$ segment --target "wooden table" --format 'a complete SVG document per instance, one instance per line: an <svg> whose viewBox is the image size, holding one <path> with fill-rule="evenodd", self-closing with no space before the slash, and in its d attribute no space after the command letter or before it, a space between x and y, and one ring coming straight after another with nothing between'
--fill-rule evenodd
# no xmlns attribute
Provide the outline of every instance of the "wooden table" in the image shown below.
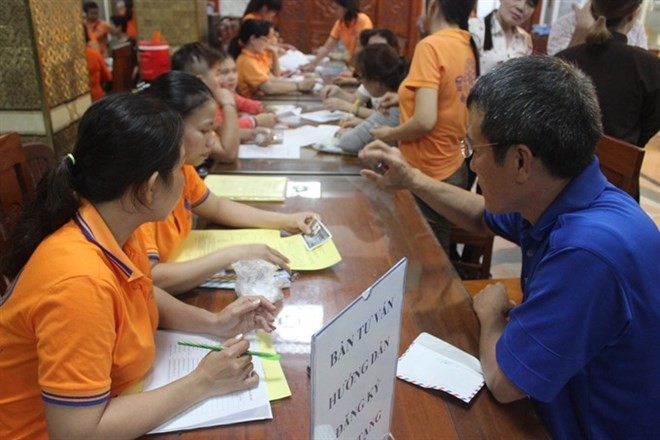
<svg viewBox="0 0 660 440"><path fill-rule="evenodd" d="M224 164L215 162L209 171L213 174L232 174L287 175L326 175L349 176L357 176L363 167L362 163L356 156L332 154L319 152L309 147L302 147L300 159L238 159L234 164Z"/></svg>
<svg viewBox="0 0 660 440"><path fill-rule="evenodd" d="M282 365L293 394L290 398L272 402L273 419L151 437L161 439L197 439L216 438L241 439L308 439L310 431L310 382L305 371L310 361L310 342L312 333L333 317L402 257L409 257L406 291L404 301L400 353L404 351L422 330L439 337L474 355L478 353L478 321L472 310L471 300L420 213L410 193L406 191L391 192L379 189L362 177L338 176L297 176L294 181L316 180L322 183L322 199L288 198L284 204L266 205L268 209L280 211L311 210L318 212L332 232L343 261L328 270L304 273L294 280L286 298L273 339L277 351L283 355ZM469 405L440 391L426 390L397 379L392 433L398 440L500 438L550 438L527 400L507 405L498 404L485 387ZM234 298L233 293L219 291L213 294L192 292L182 297L187 302L217 311Z"/></svg>

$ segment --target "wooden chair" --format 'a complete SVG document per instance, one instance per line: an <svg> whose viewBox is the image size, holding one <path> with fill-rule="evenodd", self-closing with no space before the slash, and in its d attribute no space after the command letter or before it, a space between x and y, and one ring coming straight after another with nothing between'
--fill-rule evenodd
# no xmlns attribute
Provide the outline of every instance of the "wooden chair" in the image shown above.
<svg viewBox="0 0 660 440"><path fill-rule="evenodd" d="M27 162L33 187L36 188L38 184L41 180L55 164L55 157L53 149L44 143L34 142L24 144L23 149Z"/></svg>
<svg viewBox="0 0 660 440"><path fill-rule="evenodd" d="M132 91L134 85L133 76L133 72L135 67L132 46L130 42L126 42L113 48L112 55L113 59L112 78L112 93Z"/></svg>
<svg viewBox="0 0 660 440"><path fill-rule="evenodd" d="M474 234L456 226L452 226L450 238L450 243L453 247L458 244L465 246L461 255L452 255L450 258L453 265L459 274L463 279L489 279L493 248L494 236L485 237Z"/></svg>
<svg viewBox="0 0 660 440"><path fill-rule="evenodd" d="M20 216L23 206L32 196L35 191L27 161L18 133L10 133L0 136L0 227L5 238L8 237Z"/></svg>
<svg viewBox="0 0 660 440"><path fill-rule="evenodd" d="M596 147L596 154L599 158L601 170L609 182L636 198L638 197L639 183L639 178L645 150L627 142L604 134Z"/></svg>

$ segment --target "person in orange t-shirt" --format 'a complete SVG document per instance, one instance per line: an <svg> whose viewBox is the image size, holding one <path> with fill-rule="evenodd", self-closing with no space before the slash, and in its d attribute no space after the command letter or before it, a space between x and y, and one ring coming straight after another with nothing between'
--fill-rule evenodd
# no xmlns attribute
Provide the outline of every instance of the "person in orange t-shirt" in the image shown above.
<svg viewBox="0 0 660 440"><path fill-rule="evenodd" d="M238 74L238 87L239 93L247 98L251 98L258 94L283 94L293 92L310 92L314 86L315 82L314 78L307 78L294 82L285 80L271 73L271 64L272 58L267 54L278 50L272 43L274 36L274 28L272 23L265 20L246 20L241 25L238 37L230 47L230 53L236 60L236 66Z"/></svg>
<svg viewBox="0 0 660 440"><path fill-rule="evenodd" d="M138 231L145 243L147 252L152 263L152 277L156 285L174 294L185 292L199 285L215 273L235 262L244 259L262 259L287 269L288 258L264 244L239 245L218 250L196 259L184 262L173 262L170 257L191 231L193 214L217 224L231 227L281 229L291 232L310 233L308 222L319 215L312 212L280 213L255 208L213 195L193 169L207 159L215 140L212 129L217 111L217 104L210 89L196 77L180 71L171 71L160 76L142 93L156 95L179 113L184 121L185 164L182 169L185 180L183 193L176 206L163 221L142 225Z"/></svg>
<svg viewBox="0 0 660 440"><path fill-rule="evenodd" d="M158 98L116 93L94 103L81 118L73 152L59 160L24 210L4 251L0 273L12 281L0 303L0 439L91 438L137 438L190 407L209 398L256 386L260 380L252 368L250 356L242 356L250 344L235 336L258 328L272 332L275 306L263 297L241 297L218 313L185 304L153 285L144 245L133 232L140 224L164 218L179 199L183 185L181 173L183 125L180 116ZM191 373L174 382L144 393L140 386L155 360L154 332L158 327L209 334L231 339L223 343L226 351L209 353ZM136 417L136 407L149 409Z"/></svg>
<svg viewBox="0 0 660 440"><path fill-rule="evenodd" d="M87 46L85 47L91 97L93 102L105 96L105 92L102 87L102 82L108 82L112 81L112 76L104 60L99 51L89 46L90 41L87 33L85 30L85 37Z"/></svg>
<svg viewBox="0 0 660 440"><path fill-rule="evenodd" d="M372 22L368 15L360 11L359 4L359 0L333 0L332 6L337 18L331 30L330 35L323 46L318 49L314 60L302 67L303 70L311 70L319 64L330 52L336 48L340 40L349 54L353 56L358 46L360 33L364 30L373 28Z"/></svg>
<svg viewBox="0 0 660 440"><path fill-rule="evenodd" d="M400 150L409 163L431 177L465 188L467 184L468 170L460 149L460 142L466 136L468 114L466 103L467 96L477 77L477 52L467 28L469 15L474 6L475 0L432 0L427 7L425 25L430 35L419 42L415 50L408 75L399 88L400 125L396 127L379 126L370 130L373 136L388 143L399 141ZM451 225L420 200L417 202L443 248L448 251Z"/></svg>
<svg viewBox="0 0 660 440"><path fill-rule="evenodd" d="M113 30L113 26L107 22L99 19L99 5L94 1L85 1L83 5L83 10L85 14L85 19L84 23L86 28L89 39L97 44L100 52L103 57L107 56L109 52L109 44L108 39Z"/></svg>

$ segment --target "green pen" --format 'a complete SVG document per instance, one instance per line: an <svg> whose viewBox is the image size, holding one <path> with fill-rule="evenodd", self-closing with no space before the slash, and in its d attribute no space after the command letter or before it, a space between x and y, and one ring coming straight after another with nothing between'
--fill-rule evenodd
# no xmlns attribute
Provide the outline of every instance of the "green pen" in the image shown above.
<svg viewBox="0 0 660 440"><path fill-rule="evenodd" d="M206 349L214 351L220 351L224 350L224 347L217 345L213 345L202 343L196 343L185 341L178 341L177 344L179 345ZM249 350L243 353L244 354L255 356L267 360L277 361L281 359L281 355L276 353L271 353L256 351L251 351Z"/></svg>

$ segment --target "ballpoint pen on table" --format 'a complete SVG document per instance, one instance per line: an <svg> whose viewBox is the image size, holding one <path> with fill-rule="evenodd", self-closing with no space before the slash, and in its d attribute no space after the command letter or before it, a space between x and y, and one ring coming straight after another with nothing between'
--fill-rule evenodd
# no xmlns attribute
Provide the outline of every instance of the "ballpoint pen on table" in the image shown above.
<svg viewBox="0 0 660 440"><path fill-rule="evenodd" d="M210 350L215 351L220 351L224 350L224 347L217 345L213 345L202 343L196 343L185 341L178 341L177 344L179 345L197 348L201 348ZM244 354L255 356L263 359L270 360L280 360L282 355L275 353L268 353L266 352L254 351L249 350L243 353Z"/></svg>

